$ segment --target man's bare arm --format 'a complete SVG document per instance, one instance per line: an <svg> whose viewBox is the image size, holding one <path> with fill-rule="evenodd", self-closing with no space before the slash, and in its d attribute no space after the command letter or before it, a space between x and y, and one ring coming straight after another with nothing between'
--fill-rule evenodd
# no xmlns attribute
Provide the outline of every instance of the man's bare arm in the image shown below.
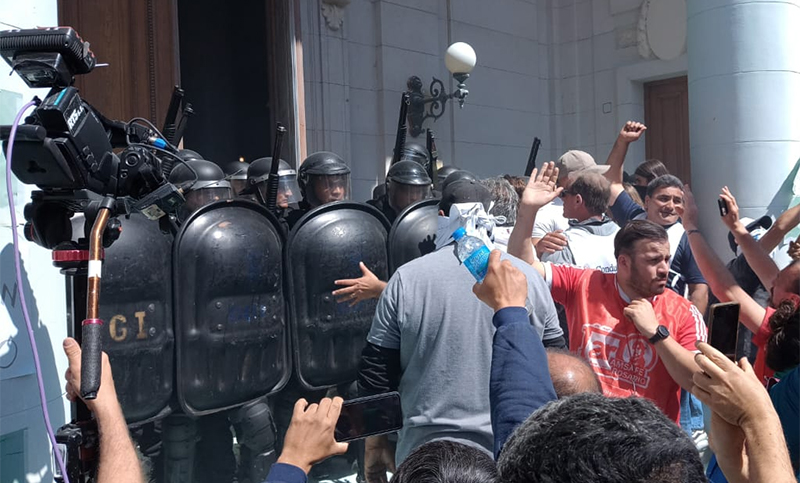
<svg viewBox="0 0 800 483"><path fill-rule="evenodd" d="M97 397L93 400L84 401L96 417L99 435L99 455L97 483L144 483L144 478L140 463L129 434L128 428L116 394L110 366L107 355L102 353L101 382ZM62 346L70 364L66 375L67 382L66 389L68 400L75 401L79 398L81 358L81 348L73 338L66 338Z"/></svg>
<svg viewBox="0 0 800 483"><path fill-rule="evenodd" d="M672 379L685 389L691 390L693 384L692 379L693 375L698 369L694 359L694 354L683 347L673 337L668 337L656 343L653 346ZM648 300L638 299L631 302L623 311L624 315L632 322L640 333L648 339L656 335L659 324L652 305Z"/></svg>
<svg viewBox="0 0 800 483"><path fill-rule="evenodd" d="M768 253L773 251L782 241L790 231L800 224L800 204L799 204L787 210L777 218L770 229L761 238L758 242L762 249Z"/></svg>
<svg viewBox="0 0 800 483"><path fill-rule="evenodd" d="M733 235L736 242L741 249L749 265L764 286L768 291L780 270L763 246L752 237L745 226L739 218L739 208L735 198L727 187L723 187L720 199L726 202L728 214L722 217L723 222Z"/></svg>
<svg viewBox="0 0 800 483"><path fill-rule="evenodd" d="M544 277L544 266L538 261L534 255L530 237L538 210L558 196L564 189L556 187L556 181L558 177L558 168L555 168L553 161L543 164L541 172L534 170L526 187L520 202L516 223L509 238L508 253L517 257L534 266L540 274Z"/></svg>
<svg viewBox="0 0 800 483"><path fill-rule="evenodd" d="M703 283L697 284L688 284L688 298L697 308L701 314L704 314L708 305L709 293L708 285Z"/></svg>
<svg viewBox="0 0 800 483"><path fill-rule="evenodd" d="M623 186L624 172L624 163L630 143L637 141L647 128L644 124L632 121L628 121L622 128L617 138L607 159L607 163L610 167L605 176L611 183L611 194L608 202L608 206L613 205L620 193L624 190Z"/></svg>
<svg viewBox="0 0 800 483"><path fill-rule="evenodd" d="M756 303L736 282L733 276L709 245L697 227L697 207L692 192L687 184L684 193L684 206L676 208L682 218L693 255L698 266L713 293L723 302L733 301L740 303L740 321L756 334L766 313L765 309Z"/></svg>

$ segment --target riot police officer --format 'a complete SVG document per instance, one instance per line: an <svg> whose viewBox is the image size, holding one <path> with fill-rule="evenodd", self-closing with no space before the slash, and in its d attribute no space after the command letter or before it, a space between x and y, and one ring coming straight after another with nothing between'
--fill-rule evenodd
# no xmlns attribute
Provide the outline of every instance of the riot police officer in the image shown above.
<svg viewBox="0 0 800 483"><path fill-rule="evenodd" d="M247 173L250 165L251 164L243 161L232 161L224 165L223 170L232 187L234 198L244 197L242 195L243 190L247 187Z"/></svg>
<svg viewBox="0 0 800 483"><path fill-rule="evenodd" d="M460 169L453 165L445 165L437 170L437 175L439 188L443 184L448 175Z"/></svg>
<svg viewBox="0 0 800 483"><path fill-rule="evenodd" d="M177 220L179 225L198 209L212 202L234 198L230 182L225 179L225 174L221 168L213 162L201 159L191 159L175 167L170 174L169 179L170 183L184 189L185 203L178 209Z"/></svg>
<svg viewBox="0 0 800 483"><path fill-rule="evenodd" d="M297 182L297 173L286 160L280 159L279 166L277 174L278 178L278 190L276 202L276 208L283 214L293 205L297 204L300 200L300 189ZM268 193L267 190L272 163L272 157L263 157L252 162L247 172L247 191L255 194L257 200L266 205Z"/></svg>
<svg viewBox="0 0 800 483"><path fill-rule="evenodd" d="M370 200L366 202L377 208L386 216L390 223L394 223L397 216L408 206L418 201L431 197L431 180L423 166L414 161L406 160L393 164L386 175L386 193L376 200Z"/></svg>
<svg viewBox="0 0 800 483"><path fill-rule="evenodd" d="M331 152L321 151L312 154L305 159L298 171L298 183L303 199L299 204L299 208L290 212L286 218L290 228L306 213L312 209L328 203L350 199L350 169L341 157Z"/></svg>

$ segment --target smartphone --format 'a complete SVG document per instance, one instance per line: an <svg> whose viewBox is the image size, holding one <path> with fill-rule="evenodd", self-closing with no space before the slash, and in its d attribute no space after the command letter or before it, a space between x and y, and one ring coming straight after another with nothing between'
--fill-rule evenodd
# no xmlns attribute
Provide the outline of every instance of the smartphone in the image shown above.
<svg viewBox="0 0 800 483"><path fill-rule="evenodd" d="M720 198L716 201L718 201L720 216L724 216L723 217L727 215L729 210L728 207L726 200Z"/></svg>
<svg viewBox="0 0 800 483"><path fill-rule="evenodd" d="M734 361L736 360L739 322L739 315L740 307L738 303L734 302L712 304L710 308L709 325L709 344L721 352Z"/></svg>
<svg viewBox="0 0 800 483"><path fill-rule="evenodd" d="M335 439L339 442L351 441L371 436L394 432L402 428L402 413L400 401L400 396L397 391L383 394L358 398L344 402L335 430Z"/></svg>

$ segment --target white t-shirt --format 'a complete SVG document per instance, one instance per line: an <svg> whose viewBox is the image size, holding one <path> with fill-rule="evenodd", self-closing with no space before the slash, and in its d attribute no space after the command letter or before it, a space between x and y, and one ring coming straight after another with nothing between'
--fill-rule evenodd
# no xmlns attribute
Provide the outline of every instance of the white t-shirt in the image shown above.
<svg viewBox="0 0 800 483"><path fill-rule="evenodd" d="M535 221L531 236L534 238L541 238L548 233L560 230L566 230L569 226L568 219L563 216L563 202L561 198L556 198L551 202L544 206L537 212Z"/></svg>

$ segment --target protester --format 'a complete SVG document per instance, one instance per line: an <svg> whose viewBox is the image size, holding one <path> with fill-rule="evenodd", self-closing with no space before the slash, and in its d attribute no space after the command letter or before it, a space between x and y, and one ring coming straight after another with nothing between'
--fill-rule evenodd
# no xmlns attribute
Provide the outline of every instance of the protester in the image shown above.
<svg viewBox="0 0 800 483"><path fill-rule="evenodd" d="M793 299L800 291L800 262L794 262L779 272L774 263L755 240L741 233L736 237L745 255L750 254L748 260L753 267L759 266L758 271L767 275L774 272L773 281L769 286L770 294L770 307L763 308L738 285L729 271L707 243L698 226L698 211L692 191L687 188L685 192L686 203L681 212L697 262L710 284L713 292L721 301L732 301L740 304L740 321L755 334L754 343L762 349L770 336L769 321L776 309L785 299ZM736 232L740 232L738 217L738 206L730 191L721 193L721 199L725 199L728 204L728 213L725 217L726 223L733 227ZM757 359L755 372L763 382L764 377L769 375L765 362L765 358L760 354Z"/></svg>
<svg viewBox="0 0 800 483"><path fill-rule="evenodd" d="M491 235L496 247L503 251L507 250L508 239L516 221L516 217L519 201L518 193L505 177L499 177L487 178L480 181L490 192L492 196L492 204L488 214L495 216L496 226Z"/></svg>
<svg viewBox="0 0 800 483"><path fill-rule="evenodd" d="M473 292L496 312L492 320L497 329L494 339L491 380L492 418L500 479L505 482L553 481L658 482L690 482L705 481L699 456L690 439L649 402L636 398L618 399L590 393L569 397L553 402L556 396L548 377L544 348L525 318L525 293L520 288L523 275L509 263L500 261L500 254L496 252L490 256L489 267L484 283L474 285Z"/></svg>
<svg viewBox="0 0 800 483"><path fill-rule="evenodd" d="M650 159L641 163L634 172L633 177L633 183L632 187L642 201L645 197L648 184L656 178L665 175L670 174L664 163L657 159ZM636 202L636 199L631 192L626 190ZM640 202L639 204L644 204Z"/></svg>
<svg viewBox="0 0 800 483"><path fill-rule="evenodd" d="M614 238L619 229L618 225L605 215L611 185L602 174L591 172L578 172L576 176L569 176L565 189L559 194L562 200L564 217L569 220L567 229L562 232L568 244L559 251L544 253L540 256L541 261L574 266L582 268L593 268L609 273L616 272L616 260L614 256Z"/></svg>
<svg viewBox="0 0 800 483"><path fill-rule="evenodd" d="M577 394L590 392L602 394L600 381L590 365L583 359L571 353L567 350L548 348L546 352L548 365L552 384L559 399Z"/></svg>
<svg viewBox="0 0 800 483"><path fill-rule="evenodd" d="M365 395L396 390L400 391L404 422L399 434L396 455L392 454L387 437L367 438L365 468L368 481L380 481L387 469L404 460L413 449L426 442L444 438L491 451L493 441L489 413L489 381L492 329L485 321L491 319L491 311L470 294L474 280L455 255L455 244L451 235L458 227L465 227L468 233L491 245L488 235L494 225L485 211L490 205L491 193L475 181L459 180L446 185L440 205L437 250L402 266L393 274L381 296L362 357L358 381L360 394ZM564 343L552 302L543 280L531 267L509 256L527 275L527 296L531 310L526 319L548 346L564 347Z"/></svg>
<svg viewBox="0 0 800 483"><path fill-rule="evenodd" d="M618 232L614 244L619 272L611 274L535 261L527 237L540 208L560 194L563 188L557 188L555 181L558 174L551 163L546 163L541 174L532 177L521 202L516 226L509 242L509 252L531 263L545 277L555 300L566 307L571 351L587 359L600 379L605 395L621 397L636 395L650 399L670 418L678 423L680 387L691 389L691 375L696 367L692 355L695 342L706 338L706 329L702 317L694 305L666 288L669 263L669 243L666 231L658 224L645 220L632 221Z"/></svg>
<svg viewBox="0 0 800 483"><path fill-rule="evenodd" d="M631 143L636 142L647 129L644 124L628 121L621 130L607 161L610 168L605 174L611 183L611 194L609 202L615 220L621 227L630 220L647 219L663 226L669 233L671 255L669 287L678 294L685 296L704 314L708 301L708 287L700 272L694 259L683 227L679 220L677 209L683 204L683 183L674 176L664 175L654 179L648 185L643 208L636 204L623 189L623 166L628 147Z"/></svg>
<svg viewBox="0 0 800 483"><path fill-rule="evenodd" d="M539 258L545 253L551 253L562 250L568 243L563 233L569 226L568 219L564 216L562 199L557 198L543 208L532 230L531 241L536 248L536 252ZM582 172L593 172L603 174L608 170L609 166L598 166L591 154L577 150L570 150L565 153L557 160L556 165L559 169L558 187L566 187L570 176Z"/></svg>

